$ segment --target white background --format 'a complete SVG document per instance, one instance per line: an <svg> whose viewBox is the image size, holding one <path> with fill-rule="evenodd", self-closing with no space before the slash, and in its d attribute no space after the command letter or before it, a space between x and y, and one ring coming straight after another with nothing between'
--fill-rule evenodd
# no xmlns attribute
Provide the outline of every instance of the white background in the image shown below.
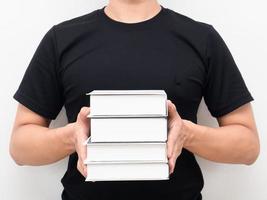
<svg viewBox="0 0 267 200"><path fill-rule="evenodd" d="M159 1L164 6L186 15L197 20L212 24L218 31L227 43L254 98L253 106L261 141L261 155L255 164L251 166L218 164L199 159L200 165L204 173L205 183L203 194L205 200L265 200L267 196L267 137L266 114L267 92L266 88L267 46L267 6L264 0L256 0L252 1L244 0L200 0L190 0L168 1ZM66 169L67 159L49 166L35 167L17 167L9 156L8 147L11 130L14 119L17 103L12 97L20 82L28 64L37 46L44 35L52 25L92 11L105 5L106 1L94 0L56 0L13 0L5 1L1 0L0 7L0 67L1 71L0 86L1 95L0 102L0 196L1 200L11 200L15 199L26 200L60 199L62 188L60 180ZM204 104L201 104L199 114L199 123L208 125L216 126L215 120L211 118ZM62 127L66 122L66 118L63 110L53 125Z"/></svg>

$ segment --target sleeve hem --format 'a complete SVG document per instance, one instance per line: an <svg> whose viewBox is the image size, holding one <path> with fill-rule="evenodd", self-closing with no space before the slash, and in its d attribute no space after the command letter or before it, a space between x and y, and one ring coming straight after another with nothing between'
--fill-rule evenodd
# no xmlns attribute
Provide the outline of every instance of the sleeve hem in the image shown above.
<svg viewBox="0 0 267 200"><path fill-rule="evenodd" d="M25 106L34 112L48 119L54 120L56 118L57 114L55 114L46 110L37 103L30 98L19 92L16 92L13 96L13 98L23 105Z"/></svg>
<svg viewBox="0 0 267 200"><path fill-rule="evenodd" d="M226 106L225 106L222 108L215 111L213 111L211 112L212 116L218 118L216 117L220 117L229 113L233 111L241 106L254 100L254 98L249 94L245 94L247 95L242 96L238 99L237 100L230 103Z"/></svg>

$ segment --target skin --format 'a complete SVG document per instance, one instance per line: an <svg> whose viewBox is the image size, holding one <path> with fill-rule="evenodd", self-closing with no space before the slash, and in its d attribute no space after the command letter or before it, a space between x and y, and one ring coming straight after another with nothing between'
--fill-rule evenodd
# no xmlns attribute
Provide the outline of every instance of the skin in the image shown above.
<svg viewBox="0 0 267 200"><path fill-rule="evenodd" d="M213 128L196 124L187 120L181 119L174 104L168 100L168 131L167 150L169 162L170 174L174 169L176 160L183 148L188 150L199 156L212 161L223 163L232 163L249 165L255 162L259 154L260 148L259 139L251 105L250 103L242 106L232 112L217 119L219 127ZM10 153L15 162L19 165L31 165L36 166L48 164L58 161L77 151L78 157L77 167L81 174L86 176L86 167L83 163L86 156L86 148L83 144L89 135L90 120L86 117L90 112L90 107L82 107L78 115L76 122L67 124L66 126L58 128L49 128L50 120L45 118L30 110L21 104L18 104L17 110L10 141ZM105 10L106 14L116 20L129 23L132 23L149 19L159 12L160 8L158 2L153 0L110 0Z"/></svg>

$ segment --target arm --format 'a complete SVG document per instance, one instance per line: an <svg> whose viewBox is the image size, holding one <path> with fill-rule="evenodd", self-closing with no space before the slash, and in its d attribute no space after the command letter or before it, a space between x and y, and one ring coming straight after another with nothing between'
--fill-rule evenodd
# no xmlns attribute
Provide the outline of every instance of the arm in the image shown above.
<svg viewBox="0 0 267 200"><path fill-rule="evenodd" d="M24 165L40 165L49 164L57 161L74 152L73 132L71 126L64 126L66 127L52 129L48 128L51 121L33 112L21 104L18 105L18 106L10 143L10 154L17 164Z"/></svg>
<svg viewBox="0 0 267 200"><path fill-rule="evenodd" d="M190 151L202 157L213 161L225 163L248 164L248 165L254 163L259 153L260 146L259 141L256 125L254 119L252 109L250 103L244 105L230 113L217 119L220 127L214 128L199 125L186 121L185 121L184 125L184 129L188 137L188 138L184 144L184 147Z"/></svg>
<svg viewBox="0 0 267 200"><path fill-rule="evenodd" d="M89 111L89 108L83 108L79 114L75 123L71 123L63 127L53 129L48 127L51 121L33 112L21 104L19 104L17 110L16 116L12 132L10 143L10 154L17 164L22 165L43 165L53 163L71 154L76 151L80 153L81 151L81 155L85 155L85 146L81 143L88 137L89 123L86 117ZM84 167L79 163L78 169Z"/></svg>
<svg viewBox="0 0 267 200"><path fill-rule="evenodd" d="M192 152L206 159L213 161L225 163L252 164L258 156L260 147L258 135L250 103L246 104L226 115L218 118L219 126L221 127L215 128L208 127L206 126L198 125L186 120L182 120L177 112L174 104L169 101L169 126L170 128L168 138L168 154L171 171L173 171L176 159L179 155L183 147Z"/></svg>

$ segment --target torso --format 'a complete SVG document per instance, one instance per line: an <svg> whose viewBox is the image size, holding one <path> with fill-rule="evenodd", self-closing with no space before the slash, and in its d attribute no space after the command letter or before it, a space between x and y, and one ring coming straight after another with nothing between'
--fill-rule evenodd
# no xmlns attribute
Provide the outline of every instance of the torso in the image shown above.
<svg viewBox="0 0 267 200"><path fill-rule="evenodd" d="M58 73L64 89L65 105L69 122L74 122L79 111L82 106L90 106L89 98L84 94L97 89L111 90L116 89L163 89L167 94L168 98L174 102L181 117L196 122L197 109L203 95L202 90L205 83L206 72L204 55L205 51L206 25L192 20L165 8L155 17L147 21L129 25L115 22L105 16L102 8L89 14L63 23L56 26L56 30L60 63ZM177 160L175 171L170 180L160 181L85 182L83 176L76 170L77 154L71 155L67 172L62 180L64 186L63 199L85 199L128 199L132 196L132 199L177 199L181 200L190 199L201 199L200 192L203 186L203 177L193 154L184 149L181 156Z"/></svg>

